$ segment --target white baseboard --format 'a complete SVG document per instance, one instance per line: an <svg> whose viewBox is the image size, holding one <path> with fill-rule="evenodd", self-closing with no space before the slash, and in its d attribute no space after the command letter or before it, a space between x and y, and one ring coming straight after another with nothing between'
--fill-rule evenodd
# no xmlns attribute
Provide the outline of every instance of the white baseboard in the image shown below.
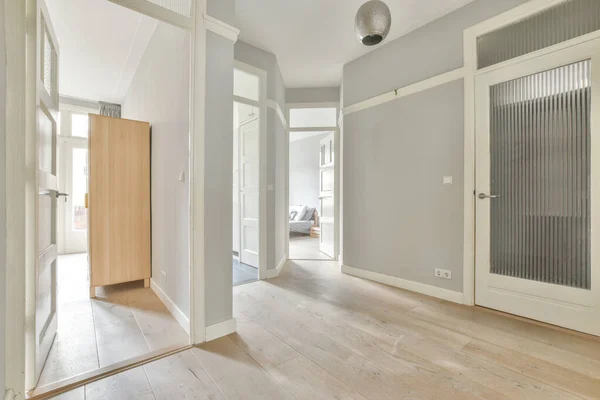
<svg viewBox="0 0 600 400"><path fill-rule="evenodd" d="M205 338L206 342L208 342L228 335L232 333L236 332L236 319L230 319L217 324L206 327L205 332Z"/></svg>
<svg viewBox="0 0 600 400"><path fill-rule="evenodd" d="M284 256L280 261L276 269L270 270L267 271L266 275L267 275L266 279L270 279L273 278L278 277L285 265L287 261L287 255L284 255Z"/></svg>
<svg viewBox="0 0 600 400"><path fill-rule="evenodd" d="M151 289L162 302L180 325L189 336L190 332L190 323L189 319L181 310L171 299L158 285L151 277Z"/></svg>
<svg viewBox="0 0 600 400"><path fill-rule="evenodd" d="M437 287L386 275L374 272L352 267L346 265L342 265L342 272L346 274L374 281L380 283L399 288L411 291L453 302L463 304L463 293Z"/></svg>

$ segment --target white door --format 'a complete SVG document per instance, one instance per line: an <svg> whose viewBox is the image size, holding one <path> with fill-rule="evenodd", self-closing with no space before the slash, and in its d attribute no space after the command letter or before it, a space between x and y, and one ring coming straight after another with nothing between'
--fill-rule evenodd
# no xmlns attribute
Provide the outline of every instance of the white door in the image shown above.
<svg viewBox="0 0 600 400"><path fill-rule="evenodd" d="M59 187L61 191L70 194L59 202L59 225L62 243L59 250L63 253L79 253L87 251L87 212L86 203L87 181L88 161L87 140L81 139L68 138L62 140L59 149L59 162L60 166Z"/></svg>
<svg viewBox="0 0 600 400"><path fill-rule="evenodd" d="M254 267L258 269L259 263L259 202L260 172L259 149L259 119L254 119L241 125L239 129L239 155L240 159L239 168L240 203L241 236L240 241L240 262Z"/></svg>
<svg viewBox="0 0 600 400"><path fill-rule="evenodd" d="M37 227L38 233L37 244L38 254L35 285L36 300L35 315L35 379L38 379L55 337L57 329L57 224L57 203L59 199L57 180L57 129L58 107L58 45L44 1L40 0L38 4L37 25L37 49L38 53L37 78L37 107L36 111L37 123L37 177L39 190L37 205Z"/></svg>
<svg viewBox="0 0 600 400"><path fill-rule="evenodd" d="M476 84L476 188L476 240L476 304L600 336L600 183L600 41L592 41L569 49L503 68L478 76Z"/></svg>
<svg viewBox="0 0 600 400"><path fill-rule="evenodd" d="M334 205L335 181L334 146L334 134L332 133L321 139L320 146L320 251L332 258L335 258L335 224L334 213L335 209Z"/></svg>

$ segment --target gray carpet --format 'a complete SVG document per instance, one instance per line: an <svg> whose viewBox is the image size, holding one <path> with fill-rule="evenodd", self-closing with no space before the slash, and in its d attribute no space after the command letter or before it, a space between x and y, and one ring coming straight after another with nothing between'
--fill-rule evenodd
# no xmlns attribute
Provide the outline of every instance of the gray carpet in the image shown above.
<svg viewBox="0 0 600 400"><path fill-rule="evenodd" d="M241 263L237 259L233 258L233 286L238 285L246 283L253 282L258 280L258 270L251 266Z"/></svg>

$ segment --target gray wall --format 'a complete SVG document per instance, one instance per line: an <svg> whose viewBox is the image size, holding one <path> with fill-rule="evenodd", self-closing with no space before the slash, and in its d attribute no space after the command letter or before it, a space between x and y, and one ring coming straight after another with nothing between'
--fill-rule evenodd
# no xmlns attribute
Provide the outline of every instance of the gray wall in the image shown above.
<svg viewBox="0 0 600 400"><path fill-rule="evenodd" d="M232 318L232 222L233 148L233 135L232 131L233 115L233 70L234 50L232 41L211 32L207 32L205 130L205 255L206 325L210 326Z"/></svg>
<svg viewBox="0 0 600 400"><path fill-rule="evenodd" d="M285 128L275 110L268 108L267 113L267 185L273 185L273 191L267 191L267 269L275 269L285 255L285 230L287 214L285 207L286 178L285 173L285 153L288 144L286 140ZM286 103L286 91L276 57L272 54L243 42L239 41L235 45L235 59L239 61L263 70L267 71L267 97L277 102L283 111Z"/></svg>
<svg viewBox="0 0 600 400"><path fill-rule="evenodd" d="M151 139L151 190L152 212L152 271L153 281L167 294L186 316L190 316L190 267L189 252L190 246L189 227L190 221L189 200L189 98L190 36L188 32L165 23L159 23L150 41L130 86L122 106L122 113L124 118L148 121L152 124ZM183 183L178 180L181 172L185 173L186 179ZM166 281L162 275L162 270L167 274Z"/></svg>
<svg viewBox="0 0 600 400"><path fill-rule="evenodd" d="M320 207L320 140L328 134L322 134L290 142L289 149L289 199L290 205L305 205L316 208Z"/></svg>
<svg viewBox="0 0 600 400"><path fill-rule="evenodd" d="M459 68L463 66L463 31L467 28L523 3L528 0L477 0L425 26L397 39L370 53L345 65L343 74L344 88L343 106L347 106L394 89L402 87Z"/></svg>
<svg viewBox="0 0 600 400"><path fill-rule="evenodd" d="M463 101L463 81L451 83L345 116L343 124L343 261L346 265L456 291L462 291L463 247ZM343 105L348 106L388 91L420 81L463 66L463 30L522 3L527 0L478 0L345 65L343 75ZM434 279L434 268L444 268L452 271L452 280ZM453 186L442 185L443 176L453 176Z"/></svg>
<svg viewBox="0 0 600 400"><path fill-rule="evenodd" d="M327 88L291 88L286 90L286 99L287 103L299 103L322 102L339 102L340 98L340 87L331 87Z"/></svg>
<svg viewBox="0 0 600 400"><path fill-rule="evenodd" d="M452 83L346 116L344 122L344 250L343 254L344 264L410 280L458 291L462 291L463 211L463 102L451 100L463 97L463 81L457 81ZM434 268L452 269L452 280L442 280L434 278ZM442 184L443 176L452 176L454 184L450 187Z"/></svg>
<svg viewBox="0 0 600 400"><path fill-rule="evenodd" d="M4 19L4 2L0 0L0 33L0 227L6 227L6 205L5 201L6 197L6 166L5 162L6 140L5 132L6 124L6 105L5 101L6 93L6 59ZM5 391L5 333L6 303L6 233L5 228L0 230L0 396L3 396Z"/></svg>

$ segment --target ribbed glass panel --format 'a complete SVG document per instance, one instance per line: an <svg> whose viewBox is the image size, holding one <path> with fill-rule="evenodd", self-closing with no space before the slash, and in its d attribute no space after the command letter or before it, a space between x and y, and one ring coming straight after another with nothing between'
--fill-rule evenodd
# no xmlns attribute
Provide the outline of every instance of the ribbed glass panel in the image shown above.
<svg viewBox="0 0 600 400"><path fill-rule="evenodd" d="M491 200L491 273L531 280L586 289L591 288L590 237L590 160L591 64L589 60L492 86L490 90L490 119L491 193L501 197Z"/></svg>
<svg viewBox="0 0 600 400"><path fill-rule="evenodd" d="M192 0L146 0L169 10L177 13L186 17L191 17L191 8Z"/></svg>
<svg viewBox="0 0 600 400"><path fill-rule="evenodd" d="M478 68L483 68L493 65L584 35L600 29L600 0L569 0L525 19L484 35L477 39Z"/></svg>

